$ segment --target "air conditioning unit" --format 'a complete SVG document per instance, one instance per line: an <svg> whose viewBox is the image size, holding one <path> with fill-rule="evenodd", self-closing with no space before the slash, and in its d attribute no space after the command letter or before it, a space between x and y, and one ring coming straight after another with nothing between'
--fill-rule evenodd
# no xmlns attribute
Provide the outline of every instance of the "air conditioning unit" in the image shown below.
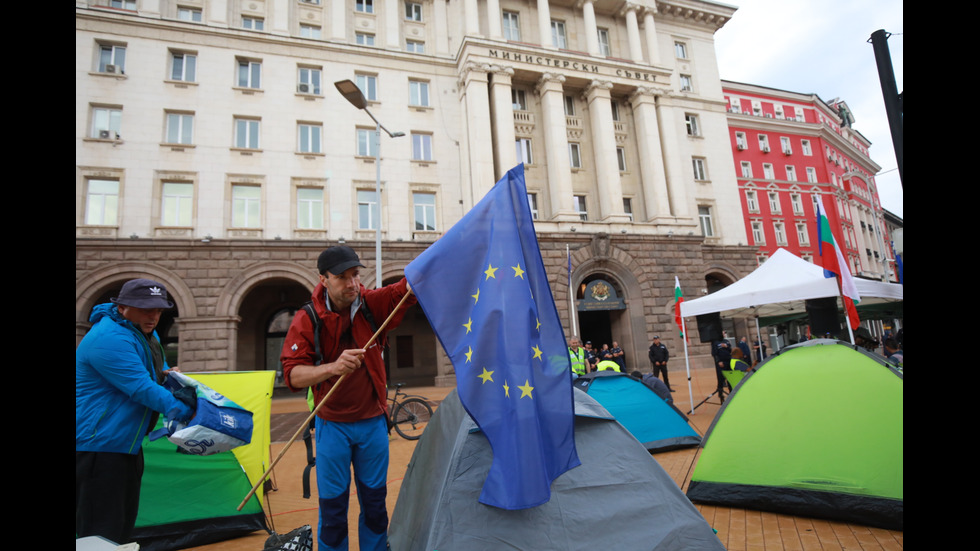
<svg viewBox="0 0 980 551"><path fill-rule="evenodd" d="M791 149L784 149L783 151L784 155L792 155L792 153Z"/></svg>
<svg viewBox="0 0 980 551"><path fill-rule="evenodd" d="M118 67L114 64L108 64L106 65L105 66L105 72L110 73L115 73L113 74L120 72Z"/></svg>
<svg viewBox="0 0 980 551"><path fill-rule="evenodd" d="M770 152L770 148L768 146L764 146L762 149L763 154L764 153L768 153Z"/></svg>
<svg viewBox="0 0 980 551"><path fill-rule="evenodd" d="M104 130L99 130L99 138L102 139L109 139L111 138L111 134L110 130L102 129Z"/></svg>
<svg viewBox="0 0 980 551"><path fill-rule="evenodd" d="M311 88L310 84L302 83L297 85L297 89L299 93L310 93ZM311 0L305 0L304 1L308 2Z"/></svg>
<svg viewBox="0 0 980 551"><path fill-rule="evenodd" d="M737 149L740 151L745 150L746 148L745 144L740 144L737 144Z"/></svg>

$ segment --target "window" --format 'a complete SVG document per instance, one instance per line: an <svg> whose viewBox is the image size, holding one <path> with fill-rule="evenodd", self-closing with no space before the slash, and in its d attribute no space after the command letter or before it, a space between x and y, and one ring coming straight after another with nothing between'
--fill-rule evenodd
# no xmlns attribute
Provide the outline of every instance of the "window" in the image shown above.
<svg viewBox="0 0 980 551"><path fill-rule="evenodd" d="M529 138L518 138L516 141L516 152L518 161L527 164L533 164L531 141Z"/></svg>
<svg viewBox="0 0 980 551"><path fill-rule="evenodd" d="M617 147L616 151L617 155L618 168L620 172L627 172L627 164L626 159L625 148L621 147Z"/></svg>
<svg viewBox="0 0 980 551"><path fill-rule="evenodd" d="M802 196L798 193L794 193L790 195L792 207L794 213L800 215L804 214L803 207Z"/></svg>
<svg viewBox="0 0 980 551"><path fill-rule="evenodd" d="M377 77L373 75L358 74L356 77L356 83L367 101L378 101L377 86Z"/></svg>
<svg viewBox="0 0 980 551"><path fill-rule="evenodd" d="M772 163L764 163L763 166L764 174L764 178L770 180L774 179L774 171Z"/></svg>
<svg viewBox="0 0 980 551"><path fill-rule="evenodd" d="M761 245L765 244L765 239L763 225L761 221L756 221L751 223L752 230L753 240L756 245Z"/></svg>
<svg viewBox="0 0 980 551"><path fill-rule="evenodd" d="M689 92L693 90L692 79L693 78L689 75L682 74L679 76L680 80L680 90L682 91Z"/></svg>
<svg viewBox="0 0 980 551"><path fill-rule="evenodd" d="M261 89L261 62L252 60L242 59L237 59L238 67L238 73L237 86L241 88Z"/></svg>
<svg viewBox="0 0 980 551"><path fill-rule="evenodd" d="M126 48L124 45L108 44L100 44L99 49L98 72L106 73L125 74L125 69Z"/></svg>
<svg viewBox="0 0 980 551"><path fill-rule="evenodd" d="M741 176L744 178L752 178L752 172L751 163L747 161L743 161L739 164L741 164Z"/></svg>
<svg viewBox="0 0 980 551"><path fill-rule="evenodd" d="M794 165L788 165L785 167L786 173L786 177L788 181L797 181L795 169Z"/></svg>
<svg viewBox="0 0 980 551"><path fill-rule="evenodd" d="M530 211L533 220L537 220L538 218L537 196L536 193L527 193L527 197Z"/></svg>
<svg viewBox="0 0 980 551"><path fill-rule="evenodd" d="M162 188L160 225L168 227L188 227L192 225L194 184L183 182L164 182Z"/></svg>
<svg viewBox="0 0 980 551"><path fill-rule="evenodd" d="M261 203L261 187L248 185L232 185L232 227L239 228L256 228L260 227Z"/></svg>
<svg viewBox="0 0 980 551"><path fill-rule="evenodd" d="M418 161L432 161L432 135L423 133L412 133L412 144L413 150L412 155L412 159Z"/></svg>
<svg viewBox="0 0 980 551"><path fill-rule="evenodd" d="M780 222L774 222L773 226L774 230L774 233L777 244L784 245L786 244L785 224Z"/></svg>
<svg viewBox="0 0 980 551"><path fill-rule="evenodd" d="M257 119L235 118L235 134L234 147L242 149L259 149L259 131L260 121Z"/></svg>
<svg viewBox="0 0 980 551"><path fill-rule="evenodd" d="M694 179L697 181L707 181L706 172L706 163L705 159L701 158L693 158L692 160Z"/></svg>
<svg viewBox="0 0 980 551"><path fill-rule="evenodd" d="M805 113L803 109L798 107L794 109L795 111L795 117L796 121L801 122L805 122Z"/></svg>
<svg viewBox="0 0 980 551"><path fill-rule="evenodd" d="M317 39L321 38L321 27L312 25L300 24L300 36L304 38L308 38Z"/></svg>
<svg viewBox="0 0 980 551"><path fill-rule="evenodd" d="M802 140L801 145L802 151L805 156L812 156L812 151L811 144L809 140Z"/></svg>
<svg viewBox="0 0 980 551"><path fill-rule="evenodd" d="M758 138L760 151L767 153L770 151L768 136L764 134L759 134Z"/></svg>
<svg viewBox="0 0 980 551"><path fill-rule="evenodd" d="M520 41L520 35L519 14L515 12L504 11L502 14L502 24L504 36L505 39L511 41Z"/></svg>
<svg viewBox="0 0 980 551"><path fill-rule="evenodd" d="M319 95L321 94L321 69L309 67L299 67L298 72L297 93Z"/></svg>
<svg viewBox="0 0 980 551"><path fill-rule="evenodd" d="M416 106L429 107L429 83L425 81L409 80L410 96L410 105Z"/></svg>
<svg viewBox="0 0 980 551"><path fill-rule="evenodd" d="M417 2L405 1L405 20L413 21L422 22L422 4Z"/></svg>
<svg viewBox="0 0 980 551"><path fill-rule="evenodd" d="M599 48L599 52L601 56L605 57L609 57L611 53L608 29L602 28L598 28L597 31Z"/></svg>
<svg viewBox="0 0 980 551"><path fill-rule="evenodd" d="M413 53L425 53L425 43L421 41L414 40L408 39L406 42L406 51Z"/></svg>
<svg viewBox="0 0 980 551"><path fill-rule="evenodd" d="M746 134L743 132L736 132L736 146L739 151L747 149L747 145Z"/></svg>
<svg viewBox="0 0 980 551"><path fill-rule="evenodd" d="M512 88L512 105L514 110L520 110L522 111L527 110L526 92L522 89Z"/></svg>
<svg viewBox="0 0 980 551"><path fill-rule="evenodd" d="M757 100L751 100L752 114L756 116L762 116L763 112L762 113L762 108L761 101Z"/></svg>
<svg viewBox="0 0 980 551"><path fill-rule="evenodd" d="M184 21L201 22L203 18L202 15L202 10L194 8L178 7L177 10L177 19Z"/></svg>
<svg viewBox="0 0 980 551"><path fill-rule="evenodd" d="M120 132L122 111L120 108L104 107L92 107L92 125L90 137L98 139L120 139Z"/></svg>
<svg viewBox="0 0 980 551"><path fill-rule="evenodd" d="M703 237L714 237L711 211L709 206L699 206L698 209L699 220Z"/></svg>
<svg viewBox="0 0 980 551"><path fill-rule="evenodd" d="M168 112L166 115L166 130L165 143L189 145L193 143L193 114L184 113Z"/></svg>
<svg viewBox="0 0 980 551"><path fill-rule="evenodd" d="M103 180L89 179L87 183L85 225L117 225L119 194L119 180Z"/></svg>
<svg viewBox="0 0 980 551"><path fill-rule="evenodd" d="M779 119L783 119L784 117L783 106L778 104L774 106L774 108L775 118Z"/></svg>
<svg viewBox="0 0 980 551"><path fill-rule="evenodd" d="M375 46L375 34L356 32L355 35L355 43L359 45L370 46Z"/></svg>
<svg viewBox="0 0 980 551"><path fill-rule="evenodd" d="M551 20L551 31L552 45L560 49L567 49L567 45L565 29L565 24L561 21Z"/></svg>
<svg viewBox="0 0 980 551"><path fill-rule="evenodd" d="M687 134L690 136L700 136L700 133L698 116L693 114L685 114L685 123Z"/></svg>
<svg viewBox="0 0 980 551"><path fill-rule="evenodd" d="M687 59L688 57L686 44L682 42L674 42L675 57L681 59Z"/></svg>
<svg viewBox="0 0 980 551"><path fill-rule="evenodd" d="M570 95L564 95L564 110L566 116L575 116L576 112L574 98Z"/></svg>
<svg viewBox="0 0 980 551"><path fill-rule="evenodd" d="M619 103L614 100L610 101L611 108L612 120L617 122L621 120L620 115Z"/></svg>
<svg viewBox="0 0 980 551"><path fill-rule="evenodd" d="M242 17L242 28L252 30L264 30L264 19L251 17Z"/></svg>
<svg viewBox="0 0 980 551"><path fill-rule="evenodd" d="M355 11L363 13L374 13L373 0L355 0Z"/></svg>
<svg viewBox="0 0 980 551"><path fill-rule="evenodd" d="M586 201L586 196L580 195L574 195L573 198L573 202L574 210L578 213L580 221L587 221L588 217Z"/></svg>
<svg viewBox="0 0 980 551"><path fill-rule="evenodd" d="M580 148L580 144L576 143L569 143L569 152L570 164L571 168L575 169L579 169L582 167L581 160Z"/></svg>
<svg viewBox="0 0 980 551"><path fill-rule="evenodd" d="M796 226L797 233L797 237L798 241L801 246L805 246L809 245L809 239L807 227L806 223L797 223Z"/></svg>
<svg viewBox="0 0 980 551"><path fill-rule="evenodd" d="M745 193L746 199L746 207L749 212L758 212L758 201L756 192L748 189Z"/></svg>
<svg viewBox="0 0 980 551"><path fill-rule="evenodd" d="M781 144L782 152L787 155L791 155L792 151L790 139L789 137L781 137L780 140Z"/></svg>
<svg viewBox="0 0 980 551"><path fill-rule="evenodd" d="M380 216L376 192L373 190L357 190L358 214L358 229L365 230L370 230L377 229Z"/></svg>
<svg viewBox="0 0 980 551"><path fill-rule="evenodd" d="M377 157L377 146L375 138L376 133L375 129L369 129L359 128L357 131L357 156L366 157Z"/></svg>
<svg viewBox="0 0 980 551"><path fill-rule="evenodd" d="M322 125L318 123L298 123L298 150L302 153L308 153L319 154L323 152L321 144L322 130Z"/></svg>
<svg viewBox="0 0 980 551"><path fill-rule="evenodd" d="M192 82L196 82L196 54L180 52L171 52L171 68L170 79L175 81Z"/></svg>
<svg viewBox="0 0 980 551"><path fill-rule="evenodd" d="M435 195L431 193L414 192L413 197L415 224L415 231L435 231Z"/></svg>
<svg viewBox="0 0 980 551"><path fill-rule="evenodd" d="M297 188L297 225L299 229L324 229L323 204L323 190L320 188Z"/></svg>
<svg viewBox="0 0 980 551"><path fill-rule="evenodd" d="M769 192L768 196L770 212L776 214L781 213L781 208L779 200L778 192Z"/></svg>
<svg viewBox="0 0 980 551"><path fill-rule="evenodd" d="M129 10L134 11L137 9L136 0L110 0L109 4L112 8Z"/></svg>
<svg viewBox="0 0 980 551"><path fill-rule="evenodd" d="M806 167L807 181L811 183L817 183L817 175L815 167Z"/></svg>
<svg viewBox="0 0 980 551"><path fill-rule="evenodd" d="M623 204L624 212L628 215L631 222L633 221L633 216L631 198L623 198Z"/></svg>

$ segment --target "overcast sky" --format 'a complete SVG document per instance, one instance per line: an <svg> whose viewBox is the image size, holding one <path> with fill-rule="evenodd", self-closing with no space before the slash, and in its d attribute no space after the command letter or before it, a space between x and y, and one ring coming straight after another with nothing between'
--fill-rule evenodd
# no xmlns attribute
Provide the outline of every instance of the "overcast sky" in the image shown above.
<svg viewBox="0 0 980 551"><path fill-rule="evenodd" d="M723 79L803 93L816 93L824 102L838 97L847 102L855 119L854 128L872 142L870 156L881 168L876 180L883 207L899 216L903 216L903 190L899 177L872 46L868 41L874 30L883 29L892 34L888 41L898 91L903 93L903 2L897 0L721 0L739 8L734 16L715 36L720 72Z"/></svg>

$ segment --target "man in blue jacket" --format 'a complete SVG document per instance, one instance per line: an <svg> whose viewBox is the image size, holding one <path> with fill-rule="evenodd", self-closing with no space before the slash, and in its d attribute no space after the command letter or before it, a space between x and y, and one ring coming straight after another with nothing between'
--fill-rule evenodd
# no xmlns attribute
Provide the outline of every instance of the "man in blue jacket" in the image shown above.
<svg viewBox="0 0 980 551"><path fill-rule="evenodd" d="M95 308L90 318L93 326L76 350L76 537L98 535L120 544L128 542L136 520L143 467L142 442L148 431L153 429L160 412L171 418L186 420L193 417L193 409L182 403L160 384L169 368L155 330L163 311L173 307L162 284L146 279L135 279L124 284L119 296Z"/></svg>

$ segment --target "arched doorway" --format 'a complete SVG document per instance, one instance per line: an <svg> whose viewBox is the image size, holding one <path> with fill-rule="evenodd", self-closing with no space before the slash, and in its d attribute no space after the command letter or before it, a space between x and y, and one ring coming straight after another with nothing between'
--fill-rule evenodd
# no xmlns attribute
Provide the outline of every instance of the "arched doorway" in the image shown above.
<svg viewBox="0 0 980 551"><path fill-rule="evenodd" d="M417 303L407 309L398 327L388 333L388 348L385 358L385 362L389 385L404 383L409 386L433 386L438 373L439 355L444 353L421 307ZM385 285L400 281L400 276L383 281ZM384 323L379 318L378 323Z"/></svg>
<svg viewBox="0 0 980 551"><path fill-rule="evenodd" d="M624 289L618 279L607 273L595 272L583 279L576 289L576 310L580 335L583 342L591 341L595 350L601 349L604 343L612 347L615 340L627 351L627 343L632 341L629 315L624 298Z"/></svg>
<svg viewBox="0 0 980 551"><path fill-rule="evenodd" d="M250 289L242 299L238 314L241 320L238 329L238 335L236 363L232 368L236 370L275 370L280 373L279 357L286 333L294 315L310 297L310 290L293 280L282 278L272 278L262 281ZM277 375L277 385L282 383L281 375Z"/></svg>

